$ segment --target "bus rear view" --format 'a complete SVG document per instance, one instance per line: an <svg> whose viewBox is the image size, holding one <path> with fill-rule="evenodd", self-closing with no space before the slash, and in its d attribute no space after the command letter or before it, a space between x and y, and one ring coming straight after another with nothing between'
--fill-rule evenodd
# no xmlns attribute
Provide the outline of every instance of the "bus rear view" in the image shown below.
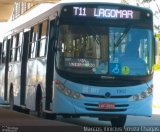
<svg viewBox="0 0 160 132"><path fill-rule="evenodd" d="M55 113L60 114L74 116L74 115L81 116L92 116L104 120L110 120L113 126L124 126L127 115L148 116L152 116L152 94L153 84L152 84L154 56L153 31L153 20L152 11L145 9L126 5L101 3L78 3L74 4L63 4L59 20L59 30L57 46L56 61L56 70L54 84L54 89L53 108Z"/></svg>

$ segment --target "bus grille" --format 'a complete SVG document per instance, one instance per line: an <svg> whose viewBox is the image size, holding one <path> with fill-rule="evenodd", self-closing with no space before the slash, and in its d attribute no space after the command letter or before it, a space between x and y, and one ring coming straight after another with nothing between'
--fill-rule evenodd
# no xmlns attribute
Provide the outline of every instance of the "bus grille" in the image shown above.
<svg viewBox="0 0 160 132"><path fill-rule="evenodd" d="M85 105L86 110L90 111L94 111L105 112L122 112L126 111L128 106L130 105L126 104L119 104L115 105L115 109L100 109L98 106L98 104L85 103L84 105Z"/></svg>
<svg viewBox="0 0 160 132"><path fill-rule="evenodd" d="M106 96L104 95L97 95L85 94L81 94L85 97L89 97L96 98L106 98ZM133 95L122 95L120 96L111 96L108 98L129 98Z"/></svg>

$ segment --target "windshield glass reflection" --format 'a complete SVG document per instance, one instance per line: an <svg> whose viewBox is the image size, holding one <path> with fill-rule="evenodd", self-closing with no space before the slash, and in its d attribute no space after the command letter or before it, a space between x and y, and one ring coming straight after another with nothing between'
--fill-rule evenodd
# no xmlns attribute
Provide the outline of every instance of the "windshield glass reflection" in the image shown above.
<svg viewBox="0 0 160 132"><path fill-rule="evenodd" d="M130 28L125 35L121 41L117 44L118 39L123 35L126 28L113 27L99 26L95 26L87 25L89 26L67 25L60 26L59 42L57 56L57 65L58 69L67 71L73 73L81 74L85 74L120 75L122 76L127 75L147 75L151 73L151 56L152 52L151 47L152 40L151 39L151 32L146 29Z"/></svg>

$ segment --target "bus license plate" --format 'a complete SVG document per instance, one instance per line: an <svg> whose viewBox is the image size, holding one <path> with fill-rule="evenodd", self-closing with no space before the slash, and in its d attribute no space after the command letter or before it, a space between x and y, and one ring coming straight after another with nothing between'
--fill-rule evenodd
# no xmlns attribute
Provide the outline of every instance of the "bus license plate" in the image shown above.
<svg viewBox="0 0 160 132"><path fill-rule="evenodd" d="M98 107L101 109L115 109L115 104L107 103L100 103Z"/></svg>

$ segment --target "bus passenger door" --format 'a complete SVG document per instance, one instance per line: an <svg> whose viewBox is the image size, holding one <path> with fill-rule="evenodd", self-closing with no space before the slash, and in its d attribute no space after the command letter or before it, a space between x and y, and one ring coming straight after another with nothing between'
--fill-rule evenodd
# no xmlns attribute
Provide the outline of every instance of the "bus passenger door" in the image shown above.
<svg viewBox="0 0 160 132"><path fill-rule="evenodd" d="M4 98L4 92L5 88L4 90L5 75L5 64L6 52L6 48L7 40L4 40L3 43L0 44L0 96L3 100Z"/></svg>
<svg viewBox="0 0 160 132"><path fill-rule="evenodd" d="M28 51L29 37L29 32L31 31L26 31L28 32L24 32L24 38L23 47L22 51L23 49L22 57L21 70L21 74L20 78L21 76L20 86L21 90L20 91L20 105L23 105L21 106L25 105L26 90L26 81L27 69L27 65Z"/></svg>
<svg viewBox="0 0 160 132"><path fill-rule="evenodd" d="M38 116L41 116L41 114L44 108L45 96L45 89L46 65L46 58L48 31L48 20L44 20L43 22L37 24L32 27L29 35L30 36L28 41L29 41L28 48L28 58L24 58L28 61L23 64L26 65L26 78L23 80L26 80L26 91L23 93L26 93L26 105L30 110L34 110L37 111ZM28 43L28 42L27 42L24 43Z"/></svg>
<svg viewBox="0 0 160 132"><path fill-rule="evenodd" d="M11 39L6 39L3 44L3 48L2 59L3 66L2 64L2 70L3 74L1 75L4 75L2 81L4 81L4 83L2 83L4 87L4 100L7 101L8 93L8 74L9 66L8 68L9 62L9 50Z"/></svg>
<svg viewBox="0 0 160 132"><path fill-rule="evenodd" d="M46 98L45 109L49 111L50 109L50 104L52 101L53 85L52 86L53 81L54 69L54 58L55 50L54 52L55 48L55 25L56 21L55 20L51 20L53 21L50 21L49 39L48 51L47 58L47 64L46 79Z"/></svg>

